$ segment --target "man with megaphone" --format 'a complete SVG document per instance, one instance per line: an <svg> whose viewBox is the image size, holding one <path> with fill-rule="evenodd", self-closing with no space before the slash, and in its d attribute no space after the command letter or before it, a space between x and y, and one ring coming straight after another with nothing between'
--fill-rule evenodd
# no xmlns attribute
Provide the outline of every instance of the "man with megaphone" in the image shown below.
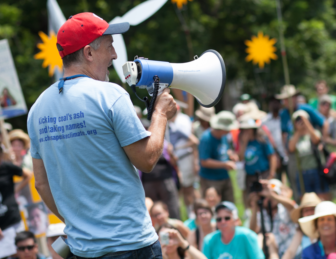
<svg viewBox="0 0 336 259"><path fill-rule="evenodd" d="M136 168L144 172L150 172L161 155L167 121L176 113L176 104L166 88L158 98L154 106L151 124L147 132L143 127L134 110L128 93L121 86L104 81L108 78L108 68L117 55L112 45L113 39L112 35L126 32L129 28L129 23L110 24L92 13L80 13L69 18L60 29L57 35L57 46L64 65L64 78L53 84L41 94L31 109L28 116L28 129L31 140L31 149L37 190L51 211L67 225L64 231L68 238L65 242L57 243L60 253L66 250L63 246L69 246L72 254L78 258L86 258L110 256L114 258L162 258L160 245L145 205L145 196Z"/></svg>

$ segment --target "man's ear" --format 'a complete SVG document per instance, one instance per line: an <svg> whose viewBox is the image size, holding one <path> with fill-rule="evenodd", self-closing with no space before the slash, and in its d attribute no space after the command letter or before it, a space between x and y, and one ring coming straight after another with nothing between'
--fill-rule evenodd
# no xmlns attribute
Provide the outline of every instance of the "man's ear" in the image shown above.
<svg viewBox="0 0 336 259"><path fill-rule="evenodd" d="M94 61L93 60L93 55L92 55L93 53L92 52L93 50L91 46L90 45L86 45L83 49L83 53L84 59L90 62Z"/></svg>

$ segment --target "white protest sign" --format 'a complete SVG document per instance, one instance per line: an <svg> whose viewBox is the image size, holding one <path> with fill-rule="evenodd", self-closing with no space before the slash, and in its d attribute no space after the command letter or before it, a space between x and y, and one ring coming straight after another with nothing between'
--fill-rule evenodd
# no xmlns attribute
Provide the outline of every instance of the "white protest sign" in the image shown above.
<svg viewBox="0 0 336 259"><path fill-rule="evenodd" d="M5 118L10 118L22 115L27 113L27 109L26 105L16 71L13 60L8 43L9 42L5 39L0 41L0 104L1 106L0 117Z"/></svg>

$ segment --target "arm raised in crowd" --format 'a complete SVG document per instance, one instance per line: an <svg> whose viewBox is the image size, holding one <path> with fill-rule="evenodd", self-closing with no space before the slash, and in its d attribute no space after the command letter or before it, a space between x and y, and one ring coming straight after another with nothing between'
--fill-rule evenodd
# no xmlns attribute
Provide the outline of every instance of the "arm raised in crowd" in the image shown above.
<svg viewBox="0 0 336 259"><path fill-rule="evenodd" d="M313 143L314 144L318 144L320 142L320 138L316 133L312 125L308 119L304 117L302 117L302 120L308 131L311 138L311 140ZM323 128L324 130L324 127Z"/></svg>
<svg viewBox="0 0 336 259"><path fill-rule="evenodd" d="M22 176L23 180L17 185L15 187L15 193L17 193L23 189L29 182L33 175L33 174L34 173L29 170L25 168L23 168L22 171Z"/></svg>
<svg viewBox="0 0 336 259"><path fill-rule="evenodd" d="M133 165L141 171L144 172L151 172L160 157L162 153L164 137L167 121L175 115L176 111L176 104L173 98L169 93L169 89L165 89L162 94L158 97L152 117L151 124L148 130L151 134L151 136L140 140L123 148L128 157Z"/></svg>
<svg viewBox="0 0 336 259"><path fill-rule="evenodd" d="M293 259L295 257L297 250L301 244L302 238L303 235L301 231L297 230L290 244L290 245L282 257L282 259Z"/></svg>
<svg viewBox="0 0 336 259"><path fill-rule="evenodd" d="M269 179L273 179L275 176L277 165L277 159L275 154L273 154L269 156L269 158L270 172Z"/></svg>
<svg viewBox="0 0 336 259"><path fill-rule="evenodd" d="M224 162L212 159L207 159L205 160L201 160L201 165L206 168L218 169L223 168L227 170L232 170L236 168L236 166L235 162L231 161L226 161Z"/></svg>
<svg viewBox="0 0 336 259"><path fill-rule="evenodd" d="M45 167L43 162L42 159L37 159L33 158L33 166L35 177L35 187L42 199L50 210L61 220L64 222L63 218L59 213L52 195L49 184Z"/></svg>

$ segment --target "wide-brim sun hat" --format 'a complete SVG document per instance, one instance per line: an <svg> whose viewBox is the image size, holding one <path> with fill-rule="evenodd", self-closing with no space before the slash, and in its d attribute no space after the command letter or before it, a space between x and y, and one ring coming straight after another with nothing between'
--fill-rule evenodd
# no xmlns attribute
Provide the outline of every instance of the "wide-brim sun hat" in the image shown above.
<svg viewBox="0 0 336 259"><path fill-rule="evenodd" d="M299 117L303 117L307 119L308 119L310 118L308 113L306 111L302 110L298 110L294 112L292 116L293 120L295 120Z"/></svg>
<svg viewBox="0 0 336 259"><path fill-rule="evenodd" d="M234 130L239 128L239 125L234 114L228 111L222 111L215 115L211 118L210 123L211 128L218 130L222 130L229 131Z"/></svg>
<svg viewBox="0 0 336 259"><path fill-rule="evenodd" d="M195 114L198 118L208 122L210 122L211 118L215 115L215 108L213 107L207 108L202 106L197 110L196 110Z"/></svg>
<svg viewBox="0 0 336 259"><path fill-rule="evenodd" d="M301 218L301 212L303 208L314 207L316 207L321 201L319 197L313 192L309 193L305 193L302 198L300 206L296 208L293 210L292 211L290 215L291 218L294 223L298 223L299 218Z"/></svg>
<svg viewBox="0 0 336 259"><path fill-rule="evenodd" d="M332 215L336 216L336 204L330 201L323 201L316 206L315 209L314 215L301 218L298 221L302 230L308 237L313 238L318 238L319 236L318 230L316 229L315 224L315 220L321 217Z"/></svg>
<svg viewBox="0 0 336 259"><path fill-rule="evenodd" d="M281 93L276 95L275 94L275 98L280 100L289 98L294 96L300 94L300 91L296 90L295 86L293 85L286 85L281 89Z"/></svg>
<svg viewBox="0 0 336 259"><path fill-rule="evenodd" d="M239 120L239 128L242 129L256 129L260 127L261 126L257 125L256 121L254 119L250 118L246 118L246 119Z"/></svg>
<svg viewBox="0 0 336 259"><path fill-rule="evenodd" d="M19 140L23 141L25 150L26 149L28 149L30 145L30 139L28 135L23 130L19 129L15 129L15 130L10 131L9 136L10 143L11 142L15 140Z"/></svg>

